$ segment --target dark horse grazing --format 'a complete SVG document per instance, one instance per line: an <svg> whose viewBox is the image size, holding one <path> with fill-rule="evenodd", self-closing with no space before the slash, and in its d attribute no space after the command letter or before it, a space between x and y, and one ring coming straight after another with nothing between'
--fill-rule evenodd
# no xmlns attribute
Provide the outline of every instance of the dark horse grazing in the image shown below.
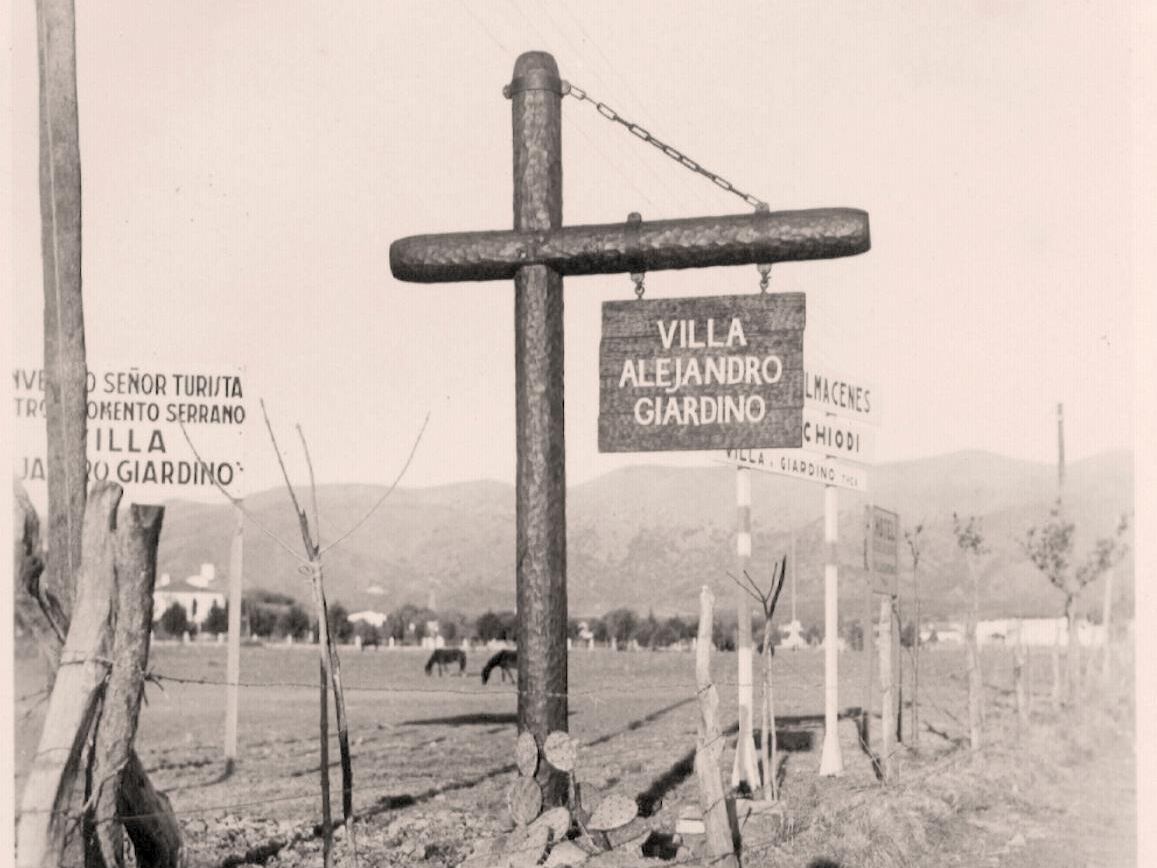
<svg viewBox="0 0 1157 868"><path fill-rule="evenodd" d="M517 667L517 650L504 649L492 656L482 669L481 677L483 685L487 683L493 669L497 667L501 669L501 676L503 683L508 675L513 683L516 679Z"/></svg>
<svg viewBox="0 0 1157 868"><path fill-rule="evenodd" d="M431 676L434 665L438 665L439 676L443 676L445 667L457 663L459 667L459 673L463 674L466 667L466 656L464 651L460 649L441 648L435 650L429 659L425 667L426 674Z"/></svg>

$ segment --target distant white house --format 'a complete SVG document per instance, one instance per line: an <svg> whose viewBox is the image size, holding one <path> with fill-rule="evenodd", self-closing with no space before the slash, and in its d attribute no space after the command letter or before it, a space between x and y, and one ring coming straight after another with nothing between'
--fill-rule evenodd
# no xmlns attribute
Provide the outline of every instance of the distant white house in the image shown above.
<svg viewBox="0 0 1157 868"><path fill-rule="evenodd" d="M965 627L963 623L957 622L932 622L921 625L920 638L922 643L927 643L933 641L946 644L963 644L965 637Z"/></svg>
<svg viewBox="0 0 1157 868"><path fill-rule="evenodd" d="M1065 648L1068 643L1067 621L1062 617L1056 618L1010 618L981 620L977 622L977 643L981 646L1015 644L1019 641L1025 645L1038 647L1058 645ZM928 642L934 634L937 642L949 644L963 643L965 639L965 625L961 622L932 622L921 627L921 642ZM1077 639L1080 645L1086 647L1099 647L1105 644L1104 626L1091 624L1086 620L1078 620L1077 625Z"/></svg>
<svg viewBox="0 0 1157 868"><path fill-rule="evenodd" d="M174 582L168 573L160 575L154 591L154 622L159 620L165 612L173 603L177 603L183 607L188 621L199 626L203 623L214 603L223 610L226 605L226 594L222 582L218 582L214 565L210 563L203 563L198 574Z"/></svg>
<svg viewBox="0 0 1157 868"><path fill-rule="evenodd" d="M1013 618L978 622L978 644L1015 644L1019 641L1028 646L1051 646L1055 644L1065 648L1069 641L1067 620L1063 617L1051 618ZM1105 645L1105 631L1103 625L1094 625L1083 618L1076 622L1078 643L1084 647L1099 647Z"/></svg>
<svg viewBox="0 0 1157 868"><path fill-rule="evenodd" d="M808 643L803 637L802 623L798 620L794 620L779 628L780 636L779 647L787 649L794 650L807 647Z"/></svg>
<svg viewBox="0 0 1157 868"><path fill-rule="evenodd" d="M358 611L347 616L347 620L352 623L363 622L379 629L384 625L388 617L386 613L379 612L371 610Z"/></svg>

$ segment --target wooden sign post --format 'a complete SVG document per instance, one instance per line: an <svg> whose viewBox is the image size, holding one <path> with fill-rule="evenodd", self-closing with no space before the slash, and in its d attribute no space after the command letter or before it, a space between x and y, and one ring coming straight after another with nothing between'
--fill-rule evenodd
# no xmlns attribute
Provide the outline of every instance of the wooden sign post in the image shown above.
<svg viewBox="0 0 1157 868"><path fill-rule="evenodd" d="M867 213L853 209L832 209L567 227L562 224L561 101L565 89L553 57L545 52L529 52L519 56L505 94L513 103L514 230L415 236L395 241L390 248L390 268L397 279L420 282L515 280L515 326L517 589L519 660L518 726L542 743L549 731L567 729L565 486L562 277L568 275L625 273L721 265L742 265L854 255L870 248ZM562 804L566 797L566 780L543 763L539 773L547 804Z"/></svg>

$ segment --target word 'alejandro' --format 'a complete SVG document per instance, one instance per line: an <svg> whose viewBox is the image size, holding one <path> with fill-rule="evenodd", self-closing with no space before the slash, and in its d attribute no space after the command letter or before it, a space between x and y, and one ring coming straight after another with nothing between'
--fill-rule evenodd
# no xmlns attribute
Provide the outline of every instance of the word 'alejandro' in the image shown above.
<svg viewBox="0 0 1157 868"><path fill-rule="evenodd" d="M761 386L779 383L783 373L783 363L778 355L717 355L644 358L627 358L623 362L617 388L643 388L662 389L668 396L684 388L716 385L725 386ZM735 422L758 422L766 415L766 401L757 395L700 395L676 397L640 397L634 403L633 414L636 423L642 425L704 425ZM746 348L748 344L740 317L732 317L725 338L716 337L716 319L707 318L704 337L697 338L696 320L659 321L655 323L663 349L669 351L676 347L681 350Z"/></svg>

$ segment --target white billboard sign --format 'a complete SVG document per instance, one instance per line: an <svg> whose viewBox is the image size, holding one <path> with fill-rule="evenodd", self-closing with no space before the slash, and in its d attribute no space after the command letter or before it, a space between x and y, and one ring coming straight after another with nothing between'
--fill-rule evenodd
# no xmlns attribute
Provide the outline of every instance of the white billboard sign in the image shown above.
<svg viewBox="0 0 1157 868"><path fill-rule="evenodd" d="M167 499L220 500L215 482L240 497L246 409L240 369L193 366L163 369L110 365L88 368L87 436L88 482L115 481L125 489L124 503L160 503ZM13 369L16 422L14 429L14 478L22 484L39 510L47 507L47 455L45 377L39 366L24 366ZM199 462L181 430L182 424L200 456Z"/></svg>
<svg viewBox="0 0 1157 868"><path fill-rule="evenodd" d="M802 448L810 452L860 463L873 463L875 450L875 432L873 428L845 418L825 413L806 406L803 412L802 439Z"/></svg>
<svg viewBox="0 0 1157 868"><path fill-rule="evenodd" d="M868 474L864 468L821 456L803 449L731 449L716 460L729 464L769 473L787 476L855 491L868 491Z"/></svg>
<svg viewBox="0 0 1157 868"><path fill-rule="evenodd" d="M830 413L848 419L870 424L879 424L879 411L877 403L877 393L873 385L860 378L852 378L831 370L823 370L805 364L804 379L804 406L825 413Z"/></svg>

